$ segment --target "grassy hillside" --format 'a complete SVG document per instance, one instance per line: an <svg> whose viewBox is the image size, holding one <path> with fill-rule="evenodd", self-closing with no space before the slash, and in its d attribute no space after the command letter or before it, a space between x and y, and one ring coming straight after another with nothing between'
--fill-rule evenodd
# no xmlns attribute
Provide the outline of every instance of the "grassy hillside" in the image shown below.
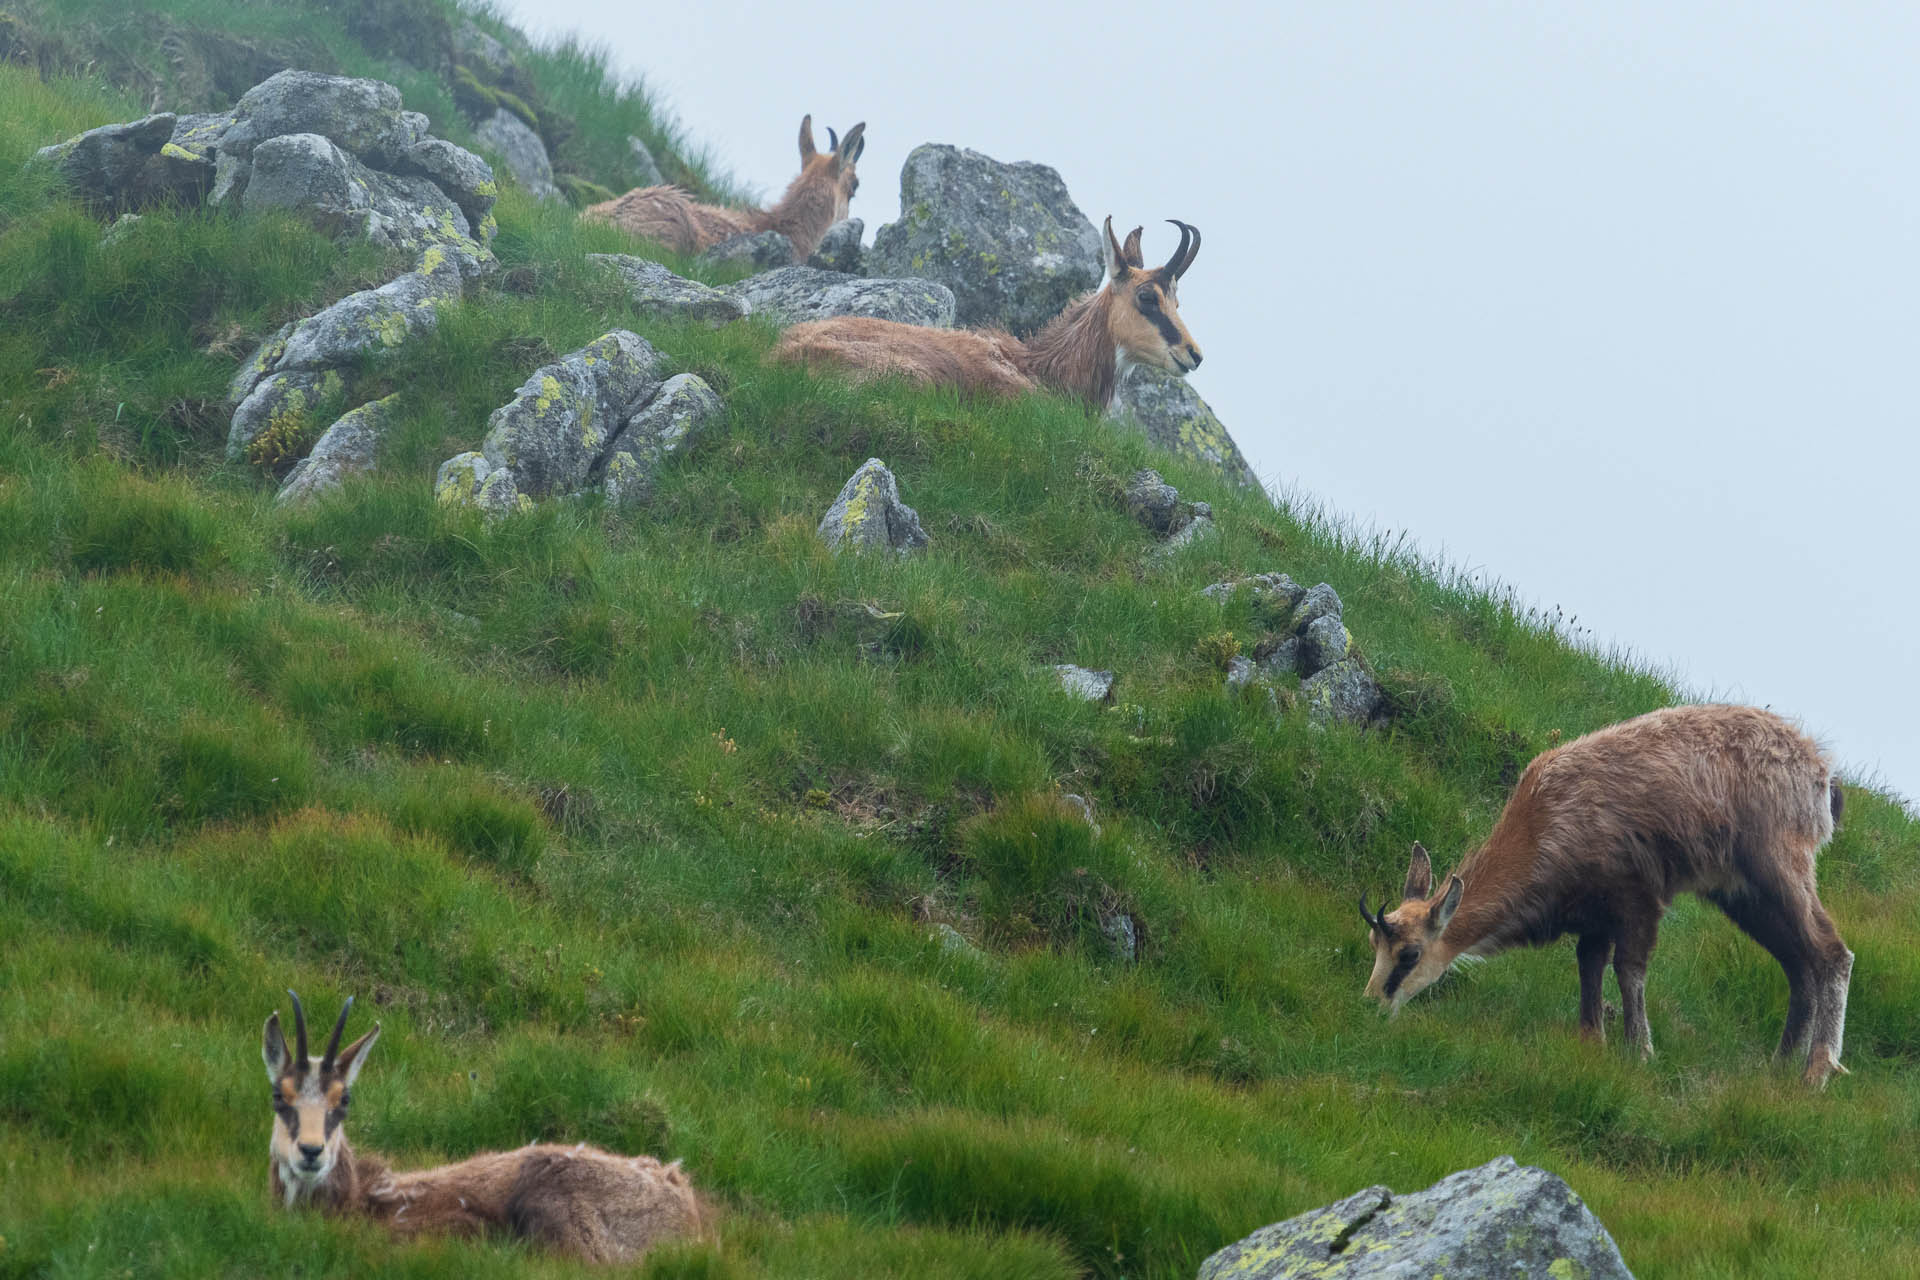
<svg viewBox="0 0 1920 1280"><path fill-rule="evenodd" d="M1719 915L1687 900L1670 916L1649 982L1656 1062L1577 1042L1571 945L1509 956L1452 977L1387 1024L1359 997L1370 960L1352 898L1397 884L1415 837L1447 864L1487 830L1518 767L1551 743L1673 699L1653 674L1596 660L1512 605L1256 499L1047 398L989 407L889 387L858 389L763 364L768 328L682 329L640 319L583 255L629 245L509 193L499 208L505 275L381 377L403 406L382 476L309 511L275 510L267 477L220 462L224 382L260 334L395 268L287 221L157 211L118 237L19 170L32 147L138 110L118 89L0 68L0 1276L574 1274L575 1268L496 1242L394 1244L375 1229L285 1213L267 1197L260 1024L294 986L320 1018L351 992L386 1029L356 1092L353 1139L406 1165L544 1137L680 1156L727 1214L718 1240L657 1255L650 1276L1190 1276L1203 1255L1251 1229L1381 1181L1407 1190L1504 1152L1559 1172L1595 1207L1641 1276L1850 1276L1920 1272L1920 962L1913 953L1920 829L1888 801L1858 789L1822 866L1824 897L1858 956L1846 1054L1854 1074L1817 1096L1766 1063L1786 1005L1779 969ZM729 418L668 468L644 513L563 501L491 526L434 505L428 480L537 363L625 325L721 391ZM1223 692L1219 661L1270 627L1251 602L1203 599L1208 582L1267 568L1338 586L1356 639L1395 697L1390 728L1321 730ZM934 543L911 561L829 557L813 529L845 477L870 454L892 464ZM1145 464L1216 507L1221 534L1158 563L1116 500L1122 477ZM1065 660L1122 672L1116 706L1069 701L1045 667ZM1097 919L1121 909L1142 927L1138 964L1112 955ZM1097 837L1058 798L1069 790L1097 801ZM976 945L943 948L938 923Z"/></svg>

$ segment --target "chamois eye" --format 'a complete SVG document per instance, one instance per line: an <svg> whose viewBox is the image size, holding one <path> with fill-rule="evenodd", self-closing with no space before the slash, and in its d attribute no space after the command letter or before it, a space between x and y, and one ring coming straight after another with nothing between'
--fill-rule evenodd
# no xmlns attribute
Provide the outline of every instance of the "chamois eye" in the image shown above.
<svg viewBox="0 0 1920 1280"><path fill-rule="evenodd" d="M1136 293L1136 302L1142 307L1152 307L1157 305L1157 296L1151 288L1143 288Z"/></svg>

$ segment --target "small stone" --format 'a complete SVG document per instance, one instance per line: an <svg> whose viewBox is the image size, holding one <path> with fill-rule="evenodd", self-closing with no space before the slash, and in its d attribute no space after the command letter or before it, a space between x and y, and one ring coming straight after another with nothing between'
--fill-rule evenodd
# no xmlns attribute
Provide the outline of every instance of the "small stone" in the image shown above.
<svg viewBox="0 0 1920 1280"><path fill-rule="evenodd" d="M337 419L317 441L305 459L298 463L283 483L274 501L280 504L310 500L320 494L340 488L345 478L373 471L380 441L392 425L392 411L399 397L391 396L358 407Z"/></svg>
<svg viewBox="0 0 1920 1280"><path fill-rule="evenodd" d="M1239 691L1251 685L1259 673L1259 668L1254 661L1244 656L1235 656L1229 659L1226 677L1226 687L1229 692Z"/></svg>
<svg viewBox="0 0 1920 1280"><path fill-rule="evenodd" d="M857 218L849 218L836 223L825 232L820 242L805 265L817 269L856 275L863 274L864 258L863 238L864 222Z"/></svg>
<svg viewBox="0 0 1920 1280"><path fill-rule="evenodd" d="M694 374L681 374L668 379L650 401L632 417L616 443L617 447L635 452L646 450L661 458L681 452L701 428L722 418L725 410L718 396L704 380Z"/></svg>
<svg viewBox="0 0 1920 1280"><path fill-rule="evenodd" d="M1294 609L1289 621L1289 630L1296 634L1303 634L1308 626L1319 618L1331 616L1337 619L1342 615L1342 604L1336 591L1329 584L1322 582L1308 590Z"/></svg>
<svg viewBox="0 0 1920 1280"><path fill-rule="evenodd" d="M756 271L765 271L795 264L795 253L792 241L779 231L766 230L739 234L716 243L697 256L696 263L707 269L746 266Z"/></svg>
<svg viewBox="0 0 1920 1280"><path fill-rule="evenodd" d="M1338 614L1328 614L1315 619L1308 625L1300 638L1301 646L1299 665L1303 674L1310 675L1347 658L1351 648L1351 636Z"/></svg>
<svg viewBox="0 0 1920 1280"><path fill-rule="evenodd" d="M1210 505L1205 503L1181 504L1189 510L1176 514L1176 530L1156 551L1161 555L1169 555L1211 534L1216 527L1211 515Z"/></svg>
<svg viewBox="0 0 1920 1280"><path fill-rule="evenodd" d="M1179 507L1179 493L1174 487L1166 483L1157 471L1143 468L1132 476L1124 492L1125 507L1131 516L1151 532L1163 536L1172 533Z"/></svg>
<svg viewBox="0 0 1920 1280"><path fill-rule="evenodd" d="M535 497L577 492L596 471L611 441L662 385L655 372L661 357L644 339L626 330L616 330L534 372L519 388L514 399L491 415L482 451L495 468L511 468L520 494Z"/></svg>
<svg viewBox="0 0 1920 1280"><path fill-rule="evenodd" d="M955 928L947 923L938 923L928 930L928 937L938 944L943 954L952 957L962 957L970 959L978 959L984 956L983 952Z"/></svg>
<svg viewBox="0 0 1920 1280"><path fill-rule="evenodd" d="M929 541L916 512L901 501L896 478L879 459L870 458L850 477L818 527L819 535L831 550L851 549L857 552L887 548L903 556L927 546Z"/></svg>
<svg viewBox="0 0 1920 1280"><path fill-rule="evenodd" d="M1086 797L1072 793L1063 793L1061 797L1062 801L1077 812L1091 829L1096 839L1101 833L1101 828L1096 819L1092 804Z"/></svg>
<svg viewBox="0 0 1920 1280"><path fill-rule="evenodd" d="M1298 585L1286 573L1270 572L1244 578L1218 582L1204 588L1202 594L1211 599L1224 600L1236 591L1244 589L1254 594L1256 598L1278 602L1289 614L1293 608L1306 594L1306 589Z"/></svg>
<svg viewBox="0 0 1920 1280"><path fill-rule="evenodd" d="M511 467L496 467L483 453L475 451L457 455L443 463L436 476L435 489L436 498L443 506L473 506L491 518L532 509L532 500L521 493Z"/></svg>
<svg viewBox="0 0 1920 1280"><path fill-rule="evenodd" d="M1113 912L1101 917L1101 928L1116 957L1126 964L1136 963L1138 956L1138 926L1131 914L1123 912Z"/></svg>
<svg viewBox="0 0 1920 1280"><path fill-rule="evenodd" d="M1357 659L1348 658L1322 668L1303 681L1300 687L1300 697L1305 703L1310 721L1322 724L1333 722L1364 724L1373 719L1385 704L1384 692L1374 678Z"/></svg>
<svg viewBox="0 0 1920 1280"><path fill-rule="evenodd" d="M1289 636L1276 640L1270 647L1262 646L1264 650L1256 649L1256 661L1263 670L1271 674L1293 673L1299 670L1302 642L1298 637Z"/></svg>
<svg viewBox="0 0 1920 1280"><path fill-rule="evenodd" d="M1089 701L1104 702L1111 700L1117 677L1113 671L1089 669L1070 664L1056 664L1054 668L1063 688L1069 695Z"/></svg>

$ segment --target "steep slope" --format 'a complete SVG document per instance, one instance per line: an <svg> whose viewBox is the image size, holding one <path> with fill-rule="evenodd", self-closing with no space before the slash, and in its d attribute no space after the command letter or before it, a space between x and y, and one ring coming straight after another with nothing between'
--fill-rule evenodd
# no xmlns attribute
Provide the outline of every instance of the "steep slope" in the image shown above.
<svg viewBox="0 0 1920 1280"><path fill-rule="evenodd" d="M260 336L402 266L285 220L158 211L114 233L19 165L35 147L140 109L115 92L5 67L0 77L0 1040L0 1274L572 1274L573 1268L495 1243L395 1245L373 1230L288 1215L266 1197L258 1029L287 986L321 1009L354 992L387 1029L357 1092L355 1140L410 1164L545 1137L678 1155L729 1214L721 1239L656 1257L652 1275L1191 1275L1202 1256L1251 1229L1379 1181L1408 1189L1506 1151L1568 1178L1645 1275L1850 1275L1920 1270L1911 1126L1920 1114L1920 964L1911 959L1920 831L1892 803L1859 789L1822 867L1825 898L1858 956L1847 1052L1855 1074L1815 1097L1764 1063L1786 1002L1779 969L1714 912L1681 903L1653 963L1654 1064L1578 1044L1570 947L1507 957L1456 975L1389 1024L1358 998L1369 961L1352 897L1397 883L1413 838L1448 864L1487 828L1519 766L1552 742L1673 700L1657 675L1575 649L1552 626L1422 564L1261 500L1052 399L982 406L890 387L858 389L762 363L772 330L661 325L585 259L634 246L510 191L497 207L502 275L371 380L398 399L380 474L311 509L276 510L262 475L221 461L225 383ZM476 441L528 370L617 326L634 329L722 394L728 415L661 471L643 509L559 501L493 524L434 504L432 468ZM1382 725L1315 727L1301 707L1228 693L1221 668L1276 627L1253 598L1203 596L1207 584L1270 569L1338 587L1354 637L1392 700ZM869 455L889 462L932 541L912 559L833 557L814 528L846 477ZM1122 504L1125 477L1148 464L1214 509L1217 533L1164 557ZM1052 663L1118 671L1112 706L1064 696ZM1093 798L1097 831L1062 796Z"/></svg>

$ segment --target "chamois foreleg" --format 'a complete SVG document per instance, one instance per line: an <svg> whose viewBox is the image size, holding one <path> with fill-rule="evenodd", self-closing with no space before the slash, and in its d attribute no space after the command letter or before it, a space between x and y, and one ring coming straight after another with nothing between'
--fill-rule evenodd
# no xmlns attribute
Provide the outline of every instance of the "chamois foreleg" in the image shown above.
<svg viewBox="0 0 1920 1280"><path fill-rule="evenodd" d="M1805 1047L1811 1026L1817 982L1808 944L1808 927L1798 908L1773 892L1753 888L1743 893L1716 892L1705 895L1747 934L1772 955L1781 966L1788 982L1789 996L1785 1024L1775 1055L1776 1060L1792 1059Z"/></svg>
<svg viewBox="0 0 1920 1280"><path fill-rule="evenodd" d="M1613 940L1605 933L1582 934L1578 940L1576 953L1580 982L1580 1032L1583 1037L1602 1044L1605 1039L1602 996L1604 972L1613 948Z"/></svg>
<svg viewBox="0 0 1920 1280"><path fill-rule="evenodd" d="M1807 904L1813 950L1813 974L1811 1043L1804 1078L1807 1083L1823 1088L1832 1074L1847 1072L1840 1062L1843 1044L1846 1009L1854 956L1841 939L1830 918L1815 899Z"/></svg>

